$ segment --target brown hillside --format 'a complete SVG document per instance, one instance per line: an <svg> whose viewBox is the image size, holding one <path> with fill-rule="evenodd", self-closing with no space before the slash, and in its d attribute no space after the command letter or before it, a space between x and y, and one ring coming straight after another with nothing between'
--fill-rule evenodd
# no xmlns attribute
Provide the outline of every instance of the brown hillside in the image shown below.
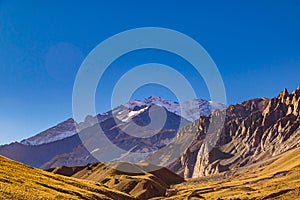
<svg viewBox="0 0 300 200"><path fill-rule="evenodd" d="M0 157L0 199L63 199L116 199L120 200L127 199L135 199L126 194L113 189L110 189L99 183L71 178L58 175L24 165L1 156Z"/></svg>
<svg viewBox="0 0 300 200"><path fill-rule="evenodd" d="M88 180L96 181L107 186L129 194L140 199L148 199L152 197L164 196L167 188L171 185L177 184L183 182L183 178L177 175L165 168L161 168L155 171L147 172L150 167L154 167L147 164L132 164L123 162L119 162L112 167L107 164L103 163L96 163L90 164L85 167L61 167L49 169L48 171L59 174L81 179ZM129 171L134 171L135 173L124 172L117 169L123 169L125 168Z"/></svg>

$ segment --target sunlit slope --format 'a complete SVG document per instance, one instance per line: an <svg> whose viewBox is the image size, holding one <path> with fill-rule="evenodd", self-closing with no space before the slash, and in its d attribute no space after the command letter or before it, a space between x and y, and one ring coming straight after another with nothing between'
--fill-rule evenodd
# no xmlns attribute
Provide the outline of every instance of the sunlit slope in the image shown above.
<svg viewBox="0 0 300 200"><path fill-rule="evenodd" d="M208 199L266 199L300 199L300 148L297 148L275 158L246 167L234 172L230 172L223 174L206 177L195 179L190 179L186 182L178 185L174 185L169 192L170 199L185 199L188 197L191 199L203 198Z"/></svg>
<svg viewBox="0 0 300 200"><path fill-rule="evenodd" d="M121 199L133 199L129 195L106 187L98 183L92 181L78 180L74 178L65 177L29 167L27 166L8 159L4 157L0 156L0 199Z"/></svg>

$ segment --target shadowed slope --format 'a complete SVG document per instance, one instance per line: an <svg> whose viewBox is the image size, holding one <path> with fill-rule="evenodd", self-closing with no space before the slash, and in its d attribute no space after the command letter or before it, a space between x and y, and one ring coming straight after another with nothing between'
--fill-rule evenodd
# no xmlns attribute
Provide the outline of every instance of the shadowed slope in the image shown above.
<svg viewBox="0 0 300 200"><path fill-rule="evenodd" d="M184 181L183 178L177 175L165 168L161 168L151 172L147 172L149 168L153 169L153 167L148 164L134 164L123 162L115 163L113 168L104 163L95 163L88 165L85 167L64 167L54 168L47 170L58 174L70 176L76 178L95 181L99 182L107 186L129 194L136 197L140 199L148 199L152 197L160 196L164 196L167 188L171 185L180 183ZM135 173L124 172L120 169L126 169L129 171Z"/></svg>

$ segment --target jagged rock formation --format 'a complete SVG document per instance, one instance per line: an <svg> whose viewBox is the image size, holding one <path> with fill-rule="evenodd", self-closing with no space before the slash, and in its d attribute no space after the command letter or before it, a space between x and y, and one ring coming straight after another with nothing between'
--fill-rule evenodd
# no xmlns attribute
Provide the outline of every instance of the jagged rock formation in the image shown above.
<svg viewBox="0 0 300 200"><path fill-rule="evenodd" d="M220 135L212 149L208 151L207 145L204 141L211 118L216 112L209 117L203 117L189 125L181 130L181 134L190 134L194 131L197 132L191 145L180 158L170 165L170 168L177 173L185 177L199 177L217 173L240 167L266 159L300 146L300 117L299 113L300 109L300 86L294 91L289 94L286 89L276 97L271 99L263 98L246 101L240 104L229 106L226 111L226 115L224 127L222 131L220 131Z"/></svg>
<svg viewBox="0 0 300 200"><path fill-rule="evenodd" d="M160 199L165 199L176 200L181 199L249 199L299 199L300 195L300 181L299 177L300 173L300 147L289 151L266 160L260 161L254 164L239 168L239 169L213 175L190 179L180 184L174 185L169 189L167 189L166 196L168 196Z"/></svg>

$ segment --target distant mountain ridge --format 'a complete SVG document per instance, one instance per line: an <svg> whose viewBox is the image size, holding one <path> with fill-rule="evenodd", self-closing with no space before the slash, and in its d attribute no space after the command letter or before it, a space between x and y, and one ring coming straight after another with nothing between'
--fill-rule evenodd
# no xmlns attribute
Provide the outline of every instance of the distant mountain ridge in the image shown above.
<svg viewBox="0 0 300 200"><path fill-rule="evenodd" d="M128 109L131 113L136 112L136 115L144 112L143 108L153 105L161 106L165 108L170 112L180 116L191 122L195 120L204 115L207 116L213 111L217 109L223 110L227 107L222 104L208 101L200 99L196 99L180 103L167 100L160 97L151 96L143 100L131 100L126 103L115 108L105 113L94 116L87 116L83 122L78 123L74 119L70 118L65 121L60 123L55 126L48 129L38 134L27 139L22 140L20 143L27 145L39 145L52 142L66 138L76 134L80 131L92 126L105 120L111 118L115 115L118 119L122 121L132 119L128 116ZM140 108L140 113L137 113L137 111L133 111L136 107ZM125 112L127 115L122 116Z"/></svg>

